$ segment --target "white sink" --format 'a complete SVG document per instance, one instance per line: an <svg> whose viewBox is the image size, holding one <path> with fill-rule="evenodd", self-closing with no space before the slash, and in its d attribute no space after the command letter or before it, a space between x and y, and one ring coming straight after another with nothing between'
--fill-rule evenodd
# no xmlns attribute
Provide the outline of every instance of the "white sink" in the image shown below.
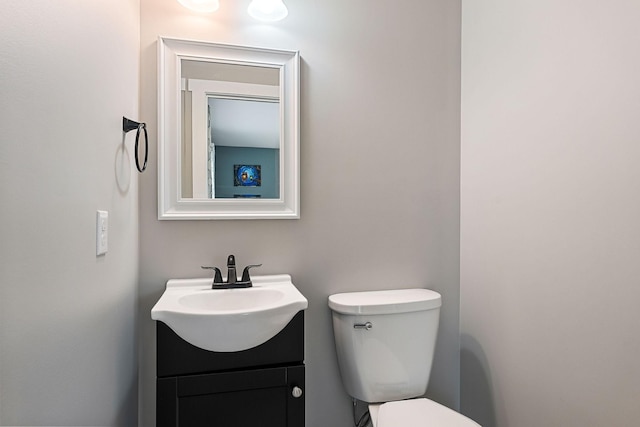
<svg viewBox="0 0 640 427"><path fill-rule="evenodd" d="M193 345L210 351L227 352L241 351L255 347L267 341L281 331L298 312L308 307L308 302L292 283L290 275L258 275L252 277L253 287L233 289L211 289L212 279L172 279L167 282L166 290L151 311L152 319L164 322L179 336Z"/></svg>

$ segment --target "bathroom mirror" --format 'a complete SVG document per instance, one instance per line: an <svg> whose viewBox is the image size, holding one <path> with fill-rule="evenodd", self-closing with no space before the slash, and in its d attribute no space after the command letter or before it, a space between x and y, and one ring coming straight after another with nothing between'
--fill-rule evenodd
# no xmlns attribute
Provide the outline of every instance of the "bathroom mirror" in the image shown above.
<svg viewBox="0 0 640 427"><path fill-rule="evenodd" d="M159 84L158 103L158 211L159 219L240 219L299 218L299 55L297 51L254 48L160 37L158 43Z"/></svg>

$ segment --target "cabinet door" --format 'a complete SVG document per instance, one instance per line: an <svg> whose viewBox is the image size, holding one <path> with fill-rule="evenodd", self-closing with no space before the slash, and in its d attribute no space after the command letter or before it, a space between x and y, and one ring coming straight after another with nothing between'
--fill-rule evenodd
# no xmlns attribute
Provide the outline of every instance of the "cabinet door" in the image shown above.
<svg viewBox="0 0 640 427"><path fill-rule="evenodd" d="M304 427L304 396L295 397L292 392L294 387L304 388L304 366L288 367L177 377L175 392L175 418L171 415L179 427ZM171 424L158 420L157 426Z"/></svg>

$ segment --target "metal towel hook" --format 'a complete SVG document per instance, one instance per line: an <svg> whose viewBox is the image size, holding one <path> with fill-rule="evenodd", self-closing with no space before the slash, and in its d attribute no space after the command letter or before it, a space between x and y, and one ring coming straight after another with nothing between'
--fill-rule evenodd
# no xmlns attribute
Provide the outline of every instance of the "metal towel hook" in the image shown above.
<svg viewBox="0 0 640 427"><path fill-rule="evenodd" d="M127 133L132 130L137 129L135 141L135 151L134 151L137 170L141 173L146 169L147 164L149 147L148 146L148 136L146 128L146 123L139 123L129 119L123 116L123 132ZM141 131L144 131L145 147L144 163L141 168L140 164L138 154L139 139Z"/></svg>

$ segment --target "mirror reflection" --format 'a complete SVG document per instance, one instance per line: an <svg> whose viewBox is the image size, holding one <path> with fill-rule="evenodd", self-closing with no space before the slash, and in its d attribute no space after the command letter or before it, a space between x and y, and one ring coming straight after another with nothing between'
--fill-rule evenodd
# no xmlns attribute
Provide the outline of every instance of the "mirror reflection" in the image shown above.
<svg viewBox="0 0 640 427"><path fill-rule="evenodd" d="M299 219L300 215L300 59L298 51L230 45L159 37L158 43L158 219L165 220Z"/></svg>
<svg viewBox="0 0 640 427"><path fill-rule="evenodd" d="M182 142L181 147L181 197L188 199L218 199L233 198L278 199L280 187L280 154L281 150L280 117L280 69L276 68L181 59Z"/></svg>

